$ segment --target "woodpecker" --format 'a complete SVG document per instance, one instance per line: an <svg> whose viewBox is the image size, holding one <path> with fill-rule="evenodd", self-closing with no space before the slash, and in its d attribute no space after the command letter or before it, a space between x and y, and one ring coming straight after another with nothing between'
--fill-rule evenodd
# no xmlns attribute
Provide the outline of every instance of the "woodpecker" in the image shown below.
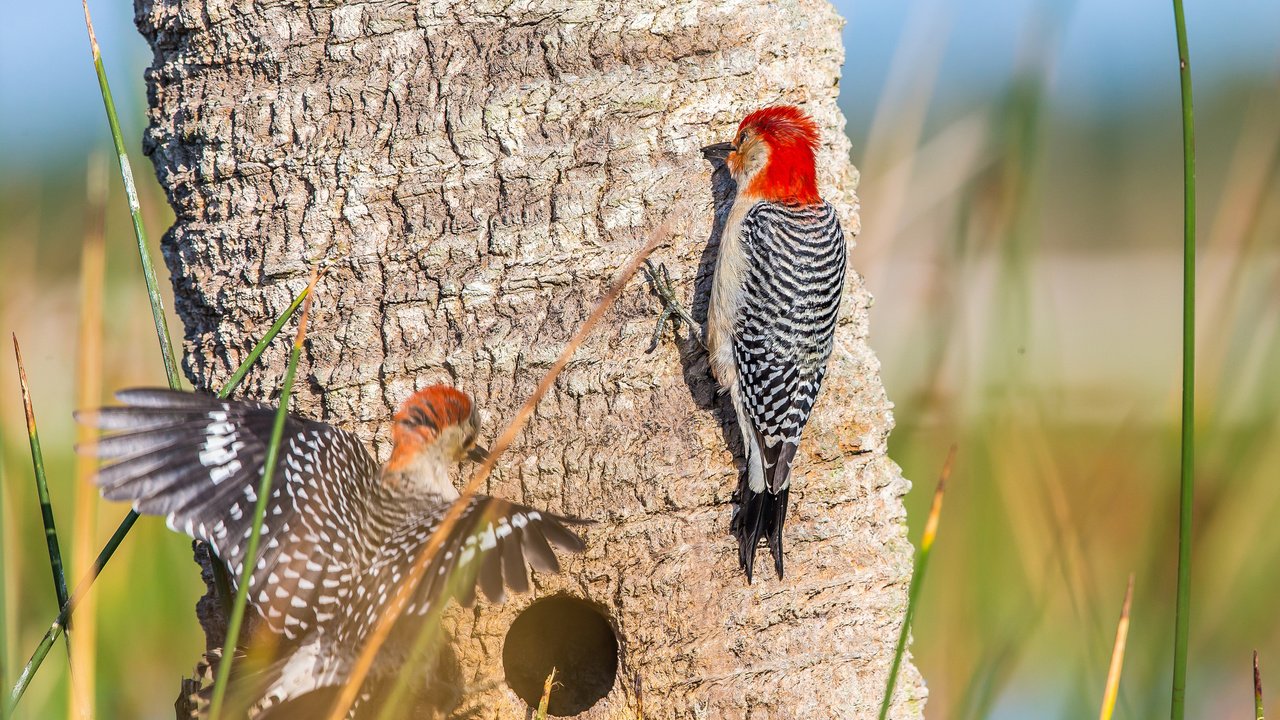
<svg viewBox="0 0 1280 720"><path fill-rule="evenodd" d="M782 532L786 517L792 466L803 431L817 398L832 350L846 267L846 242L835 209L821 198L817 190L815 152L820 139L814 120L795 106L772 106L751 113L742 120L733 141L704 147L701 153L712 163L716 228L722 228L709 301L706 331L703 340L717 384L730 396L746 452L730 531L738 538L740 567L751 582L757 549L762 539L768 544L779 579L784 575ZM651 271L650 276L668 308L674 301L670 289Z"/></svg>
<svg viewBox="0 0 1280 720"><path fill-rule="evenodd" d="M254 680L258 697L250 716L310 692L341 685L376 623L459 493L448 479L451 466L465 458L477 459L483 452L476 444L479 417L468 395L452 387L437 384L415 393L399 407L390 430L394 450L381 467L355 436L325 423L287 415L256 559L245 556L276 408L249 400L224 400L205 394L155 389L128 389L115 395L125 405L77 413L77 420L108 432L93 447L98 456L111 462L94 477L106 500L130 501L139 513L164 516L168 527L209 544L237 582L247 561L255 563L248 594L251 609L281 648L278 660ZM540 572L559 572L556 550L577 553L585 547L580 537L566 526L582 522L489 496L475 495L444 540L404 612L401 626L454 597L470 608L478 587L491 602L502 603L507 587L518 593L530 589L526 564ZM371 676L396 672L404 654L393 647L381 654ZM395 632L391 645L411 643L416 632Z"/></svg>

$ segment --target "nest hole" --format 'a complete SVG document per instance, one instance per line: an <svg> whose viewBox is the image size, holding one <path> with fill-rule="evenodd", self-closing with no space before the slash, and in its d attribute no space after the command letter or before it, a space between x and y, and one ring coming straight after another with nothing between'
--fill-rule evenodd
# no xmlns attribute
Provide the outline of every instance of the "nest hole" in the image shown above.
<svg viewBox="0 0 1280 720"><path fill-rule="evenodd" d="M561 717L576 715L591 708L609 693L616 679L618 660L618 639L609 621L596 606L574 597L558 596L533 603L518 615L506 635L503 650L504 673L508 686L533 709L537 707L543 695L545 681L554 667L556 675L548 706L548 715Z"/></svg>

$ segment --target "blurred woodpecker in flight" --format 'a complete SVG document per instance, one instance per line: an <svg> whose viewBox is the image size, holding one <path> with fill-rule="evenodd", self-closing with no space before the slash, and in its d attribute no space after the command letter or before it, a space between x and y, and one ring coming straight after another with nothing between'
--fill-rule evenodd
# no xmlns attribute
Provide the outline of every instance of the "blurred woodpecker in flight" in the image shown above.
<svg viewBox="0 0 1280 720"><path fill-rule="evenodd" d="M441 384L417 392L400 406L390 429L394 445L390 460L380 467L354 434L291 414L286 419L257 558L244 557L276 410L263 403L158 389L125 390L115 396L126 405L78 413L77 420L109 432L93 446L100 457L113 461L94 478L107 500L131 501L138 513L163 515L170 528L210 544L237 583L246 562L256 563L249 584L249 603L257 617L277 638L280 658L253 681L258 699L252 715L315 690L342 685L370 633L459 493L449 481L449 469L465 457L483 457L476 445L478 418L468 395ZM581 552L583 541L565 526L573 521L500 499L479 495L471 497L459 521L452 526L405 609L400 625L411 624L452 596L468 607L474 602L477 584L491 602L503 602L506 586L519 593L530 589L526 563L538 571L559 572L555 549ZM373 678L398 671L406 648L393 649L373 668ZM414 638L417 632L396 632L393 638Z"/></svg>
<svg viewBox="0 0 1280 720"><path fill-rule="evenodd" d="M767 540L779 579L784 575L782 532L787 510L791 471L802 433L818 395L831 351L845 276L846 244L835 209L818 195L815 166L818 130L811 118L794 106L777 106L755 111L742 120L733 141L704 147L702 153L712 164L716 230L721 232L703 343L709 353L711 370L722 390L730 393L747 456L731 528L739 543L740 564L750 582L760 539ZM650 278L665 304L663 319L673 313L697 327L675 300L664 268L649 268Z"/></svg>

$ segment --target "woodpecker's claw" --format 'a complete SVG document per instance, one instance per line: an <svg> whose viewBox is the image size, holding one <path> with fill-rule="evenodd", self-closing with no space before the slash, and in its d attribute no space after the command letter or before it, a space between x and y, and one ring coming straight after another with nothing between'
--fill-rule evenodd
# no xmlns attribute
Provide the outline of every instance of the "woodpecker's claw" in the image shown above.
<svg viewBox="0 0 1280 720"><path fill-rule="evenodd" d="M668 319L672 322L673 330L678 330L682 322L688 325L691 336L697 337L701 341L697 331L698 325L689 313L676 298L671 279L665 264L654 265L651 260L645 258L643 271L655 293L663 303L663 308L660 314L649 346L645 353L651 353L657 348Z"/></svg>

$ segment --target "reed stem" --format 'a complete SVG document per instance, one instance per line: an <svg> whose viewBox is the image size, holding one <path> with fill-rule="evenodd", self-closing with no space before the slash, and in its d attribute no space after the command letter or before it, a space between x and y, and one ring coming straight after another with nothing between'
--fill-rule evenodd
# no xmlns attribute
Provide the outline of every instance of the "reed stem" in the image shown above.
<svg viewBox="0 0 1280 720"><path fill-rule="evenodd" d="M1184 720L1189 642L1194 486L1194 438L1196 235L1196 164L1192 83L1185 18L1182 0L1173 0L1179 62L1182 118L1184 205L1181 415L1181 436L1178 553L1171 720Z"/></svg>

